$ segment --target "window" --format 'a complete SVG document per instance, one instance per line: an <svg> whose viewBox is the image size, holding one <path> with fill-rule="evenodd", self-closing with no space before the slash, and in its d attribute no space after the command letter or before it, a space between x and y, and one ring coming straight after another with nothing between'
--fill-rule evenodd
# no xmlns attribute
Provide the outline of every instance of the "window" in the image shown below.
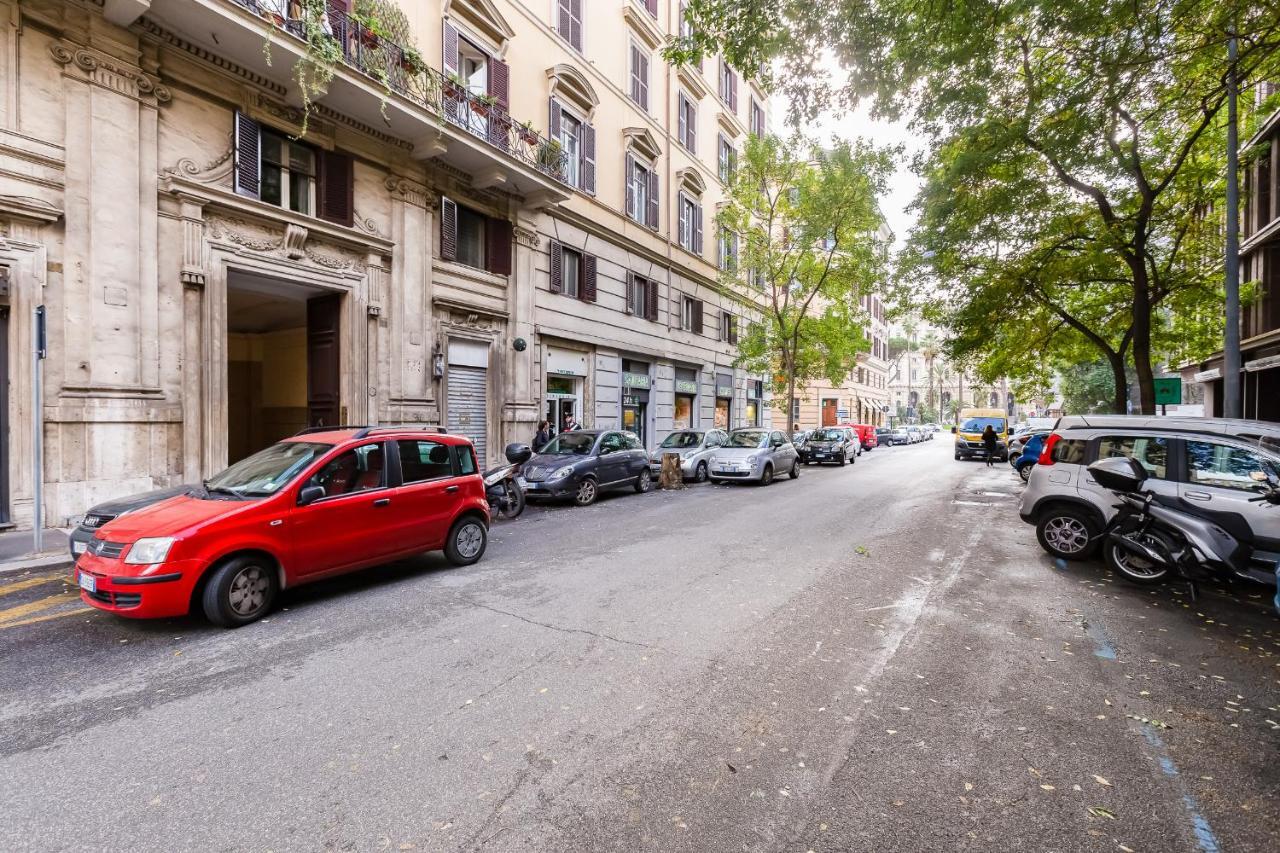
<svg viewBox="0 0 1280 853"><path fill-rule="evenodd" d="M720 319L720 328L719 330L720 340L732 344L736 344L738 339L737 328L737 321L735 316L728 312L722 312Z"/></svg>
<svg viewBox="0 0 1280 853"><path fill-rule="evenodd" d="M644 0L644 4L649 14L656 19L658 16L658 0Z"/></svg>
<svg viewBox="0 0 1280 853"><path fill-rule="evenodd" d="M687 3L682 1L679 5L679 23L678 27L679 36L683 39L689 39L693 37L694 33L692 22L688 20Z"/></svg>
<svg viewBox="0 0 1280 853"><path fill-rule="evenodd" d="M581 142L582 123L568 113L562 113L560 121L560 131L559 138L565 157L565 180L573 186L579 186L581 174L580 161L582 147Z"/></svg>
<svg viewBox="0 0 1280 853"><path fill-rule="evenodd" d="M623 433L623 439L626 450L643 450L644 448L637 435L631 432Z"/></svg>
<svg viewBox="0 0 1280 853"><path fill-rule="evenodd" d="M752 134L758 137L763 137L766 131L765 120L765 115L763 107L756 99L752 98L750 109L750 122L749 127Z"/></svg>
<svg viewBox="0 0 1280 853"><path fill-rule="evenodd" d="M702 211L701 206L696 200L682 191L678 198L678 243L685 249L696 254L702 254Z"/></svg>
<svg viewBox="0 0 1280 853"><path fill-rule="evenodd" d="M633 42L630 46L630 97L641 109L647 111L649 107L649 52Z"/></svg>
<svg viewBox="0 0 1280 853"><path fill-rule="evenodd" d="M448 445L426 440L409 439L397 441L397 448L399 452L403 483L408 484L454 476L451 451Z"/></svg>
<svg viewBox="0 0 1280 853"><path fill-rule="evenodd" d="M458 465L458 472L462 475L470 475L476 473L477 467L474 452L472 446L460 445L454 446Z"/></svg>
<svg viewBox="0 0 1280 853"><path fill-rule="evenodd" d="M626 301L626 312L647 319L656 319L656 282L634 274L629 274L627 286Z"/></svg>
<svg viewBox="0 0 1280 853"><path fill-rule="evenodd" d="M620 451L626 447L625 442L621 433L611 432L605 434L600 442L599 449L600 453Z"/></svg>
<svg viewBox="0 0 1280 853"><path fill-rule="evenodd" d="M580 298L581 263L582 257L581 253L571 249L563 248L563 268L564 272L562 290L565 295L575 298Z"/></svg>
<svg viewBox="0 0 1280 853"><path fill-rule="evenodd" d="M685 295L681 301L681 308L680 329L699 334L703 332L703 301L686 296Z"/></svg>
<svg viewBox="0 0 1280 853"><path fill-rule="evenodd" d="M1280 474L1280 465L1255 451L1229 445L1209 442L1186 441L1189 483L1204 486L1243 491L1260 491L1260 483L1252 478L1256 471L1272 476Z"/></svg>
<svg viewBox="0 0 1280 853"><path fill-rule="evenodd" d="M558 0L557 32L576 50L581 51L583 46L582 31L582 10L583 0Z"/></svg>
<svg viewBox="0 0 1280 853"><path fill-rule="evenodd" d="M718 265L719 269L732 272L736 269L738 257L738 235L734 232L722 228L720 234Z"/></svg>
<svg viewBox="0 0 1280 853"><path fill-rule="evenodd" d="M446 197L441 200L440 226L441 230L440 255L443 260L453 261L500 275L509 275L511 271L512 243L513 239L511 223L507 220L494 219L461 205Z"/></svg>
<svg viewBox="0 0 1280 853"><path fill-rule="evenodd" d="M646 163L640 161L633 154L628 154L626 172L626 205L627 215L635 221L655 230L659 227L658 177L655 171Z"/></svg>
<svg viewBox="0 0 1280 853"><path fill-rule="evenodd" d="M385 485L384 454L381 442L362 446L343 453L328 463L308 481L307 487L319 486L324 489L326 498L381 488Z"/></svg>
<svg viewBox="0 0 1280 853"><path fill-rule="evenodd" d="M722 59L720 65L719 93L720 97L729 107L731 111L736 112L737 106L737 75L729 65Z"/></svg>
<svg viewBox="0 0 1280 853"><path fill-rule="evenodd" d="M596 280L597 258L564 245L556 241L552 241L550 252L550 264L549 275L551 291L587 302L595 302L597 297Z"/></svg>
<svg viewBox="0 0 1280 853"><path fill-rule="evenodd" d="M1079 439L1065 439L1057 442L1053 449L1052 456L1054 463L1077 464L1084 464L1086 459L1087 442Z"/></svg>
<svg viewBox="0 0 1280 853"><path fill-rule="evenodd" d="M1163 438L1140 436L1101 437L1098 452L1098 459L1115 458L1133 458L1143 465L1150 477L1157 479L1167 479L1168 451L1168 441Z"/></svg>
<svg viewBox="0 0 1280 853"><path fill-rule="evenodd" d="M696 104L682 92L678 96L678 141L691 153L696 153L696 131L697 121Z"/></svg>
<svg viewBox="0 0 1280 853"><path fill-rule="evenodd" d="M261 181L260 200L309 216L314 208L316 165L315 153L309 146L288 140L279 134L263 129L261 135Z"/></svg>
<svg viewBox="0 0 1280 853"><path fill-rule="evenodd" d="M736 169L736 151L728 138L721 134L718 139L718 155L717 159L719 180L726 185L732 182Z"/></svg>
<svg viewBox="0 0 1280 853"><path fill-rule="evenodd" d="M233 188L235 192L303 215L314 216L347 226L353 224L353 161L348 155L315 149L308 145L290 140L283 134L261 126L259 122L238 111L234 116L233 137Z"/></svg>
<svg viewBox="0 0 1280 853"><path fill-rule="evenodd" d="M595 132L593 127L578 116L567 111L560 100L553 97L550 101L549 138L559 142L563 153L563 177L568 183L589 194L595 194Z"/></svg>

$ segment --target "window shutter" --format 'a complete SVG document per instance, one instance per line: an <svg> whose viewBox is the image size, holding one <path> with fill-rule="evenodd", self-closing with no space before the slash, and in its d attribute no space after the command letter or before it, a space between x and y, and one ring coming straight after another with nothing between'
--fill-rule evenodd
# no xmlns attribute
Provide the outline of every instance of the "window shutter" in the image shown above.
<svg viewBox="0 0 1280 853"><path fill-rule="evenodd" d="M561 244L556 241L550 241L550 267L549 271L550 289L551 293L561 293L563 289L563 256Z"/></svg>
<svg viewBox="0 0 1280 853"><path fill-rule="evenodd" d="M638 280L634 273L627 271L625 295L625 314L634 314L634 296L635 290L638 286L642 286L642 282Z"/></svg>
<svg viewBox="0 0 1280 853"><path fill-rule="evenodd" d="M457 204L448 198L442 198L441 205L441 247L440 252L442 260L456 261L457 253Z"/></svg>
<svg viewBox="0 0 1280 853"><path fill-rule="evenodd" d="M635 160L633 156L628 153L625 158L624 178L625 188L625 197L626 211L628 215L632 215L635 210L636 201L635 196L634 178L635 170ZM639 221L639 214L634 217Z"/></svg>
<svg viewBox="0 0 1280 853"><path fill-rule="evenodd" d="M596 136L594 128L589 124L584 123L581 125L582 131L582 152L581 189L590 194L596 194Z"/></svg>
<svg viewBox="0 0 1280 853"><path fill-rule="evenodd" d="M549 115L549 138L555 140L559 140L561 132L561 108L556 98L552 97L550 100Z"/></svg>
<svg viewBox="0 0 1280 853"><path fill-rule="evenodd" d="M703 333L703 304L701 300L692 300L692 327L692 331L697 334Z"/></svg>
<svg viewBox="0 0 1280 853"><path fill-rule="evenodd" d="M646 319L657 322L658 316L658 281L648 278L645 282L646 291L645 302L645 311Z"/></svg>
<svg viewBox="0 0 1280 853"><path fill-rule="evenodd" d="M511 221L499 219L488 219L486 223L486 255L488 271L498 275L510 275L512 270L512 255L513 231Z"/></svg>
<svg viewBox="0 0 1280 853"><path fill-rule="evenodd" d="M648 12L656 19L658 15L658 5L657 0L645 0Z"/></svg>
<svg viewBox="0 0 1280 853"><path fill-rule="evenodd" d="M572 28L570 35L570 43L577 50L582 51L583 47L582 30L582 0L569 0L572 8L571 14Z"/></svg>
<svg viewBox="0 0 1280 853"><path fill-rule="evenodd" d="M649 108L649 55L643 51L639 51L639 75L640 93L639 104L646 112Z"/></svg>
<svg viewBox="0 0 1280 853"><path fill-rule="evenodd" d="M237 111L235 115L234 134L234 192L253 198L259 198L260 174L260 127L258 122Z"/></svg>
<svg viewBox="0 0 1280 853"><path fill-rule="evenodd" d="M693 102L686 99L685 104L685 109L687 113L686 124L686 129L687 139L686 146L690 152L696 152L697 138L696 111Z"/></svg>
<svg viewBox="0 0 1280 853"><path fill-rule="evenodd" d="M693 205L692 213L694 217L693 230L693 250L696 254L701 255L703 251L702 205Z"/></svg>
<svg viewBox="0 0 1280 853"><path fill-rule="evenodd" d="M597 260L596 256L583 253L581 257L580 286L579 292L581 301L594 303L597 299Z"/></svg>
<svg viewBox="0 0 1280 853"><path fill-rule="evenodd" d="M509 68L508 64L491 56L488 60L489 75L488 93L495 99L496 105L503 112L509 112Z"/></svg>
<svg viewBox="0 0 1280 853"><path fill-rule="evenodd" d="M677 137L680 143L688 147L687 138L688 131L686 106L687 102L683 94L678 95L678 128Z"/></svg>
<svg viewBox="0 0 1280 853"><path fill-rule="evenodd" d="M318 152L318 179L319 213L320 218L349 227L353 224L353 195L354 191L353 168L353 159L347 155L323 150Z"/></svg>
<svg viewBox="0 0 1280 853"><path fill-rule="evenodd" d="M659 213L660 209L659 190L659 179L656 169L648 172L648 200L647 223L648 227L655 230L659 228Z"/></svg>
<svg viewBox="0 0 1280 853"><path fill-rule="evenodd" d="M638 75L639 63L639 49L632 43L629 48L630 64L630 95L632 100L637 103L639 102L639 79Z"/></svg>
<svg viewBox="0 0 1280 853"><path fill-rule="evenodd" d="M736 113L737 107L737 74L730 68L728 71L729 95L729 105L732 111Z"/></svg>
<svg viewBox="0 0 1280 853"><path fill-rule="evenodd" d="M447 78L450 74L457 75L460 67L459 58L459 39L458 30L449 22L445 20L443 28L443 38L442 42L443 56L442 67Z"/></svg>
<svg viewBox="0 0 1280 853"><path fill-rule="evenodd" d="M558 19L557 28L560 35L567 40L571 40L571 33L572 27L570 6L571 0L559 0L558 5Z"/></svg>

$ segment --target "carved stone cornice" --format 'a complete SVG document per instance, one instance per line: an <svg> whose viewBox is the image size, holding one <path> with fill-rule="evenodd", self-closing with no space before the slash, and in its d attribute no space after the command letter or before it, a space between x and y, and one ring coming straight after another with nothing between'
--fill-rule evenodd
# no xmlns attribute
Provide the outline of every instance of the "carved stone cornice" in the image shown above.
<svg viewBox="0 0 1280 853"><path fill-rule="evenodd" d="M188 53L235 76L246 80L283 98L288 94L284 87L259 74L248 70L226 58L188 41L167 30L148 18L144 17L136 24L152 37L173 47Z"/></svg>
<svg viewBox="0 0 1280 853"><path fill-rule="evenodd" d="M537 232L531 229L518 225L513 227L513 235L517 244L536 250L539 248L539 240Z"/></svg>
<svg viewBox="0 0 1280 853"><path fill-rule="evenodd" d="M386 239L387 235L382 229L382 227L375 218L366 216L356 209L353 213L353 219L354 227L363 232L372 236Z"/></svg>
<svg viewBox="0 0 1280 853"><path fill-rule="evenodd" d="M55 62L69 69L74 67L80 71L89 82L147 104L167 104L171 99L171 92L157 78L144 72L141 68L99 51L64 43L56 43L50 46L50 53Z"/></svg>
<svg viewBox="0 0 1280 853"><path fill-rule="evenodd" d="M399 175L392 175L385 178L384 185L393 196L411 204L431 210L438 210L439 196L424 184L410 178Z"/></svg>
<svg viewBox="0 0 1280 853"><path fill-rule="evenodd" d="M162 170L163 174L177 175L203 184L218 183L230 175L232 169L233 149L232 133L228 133L227 138L226 149L216 157L204 163L200 163L192 158L181 158L172 166Z"/></svg>
<svg viewBox="0 0 1280 853"><path fill-rule="evenodd" d="M205 218L210 238L235 245L254 252L277 255L289 260L307 262L331 270L363 274L366 261L365 256L339 246L309 239L310 229L289 222L281 227L218 213L214 213Z"/></svg>

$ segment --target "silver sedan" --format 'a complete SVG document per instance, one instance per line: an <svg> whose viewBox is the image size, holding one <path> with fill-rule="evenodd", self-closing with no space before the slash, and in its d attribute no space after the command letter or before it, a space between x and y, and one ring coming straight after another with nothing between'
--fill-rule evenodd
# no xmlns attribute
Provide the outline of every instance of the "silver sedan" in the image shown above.
<svg viewBox="0 0 1280 853"><path fill-rule="evenodd" d="M703 482L707 480L709 469L709 458L714 450L722 446L728 439L726 431L720 429L704 430L677 430L667 436L650 458L650 466L655 477L660 473L663 455L674 452L680 456L682 475L686 481Z"/></svg>
<svg viewBox="0 0 1280 853"><path fill-rule="evenodd" d="M712 483L728 480L747 480L767 485L778 475L785 472L794 480L799 476L799 456L792 442L780 431L771 431L759 428L744 428L731 431L724 446L716 449L709 457L709 476Z"/></svg>

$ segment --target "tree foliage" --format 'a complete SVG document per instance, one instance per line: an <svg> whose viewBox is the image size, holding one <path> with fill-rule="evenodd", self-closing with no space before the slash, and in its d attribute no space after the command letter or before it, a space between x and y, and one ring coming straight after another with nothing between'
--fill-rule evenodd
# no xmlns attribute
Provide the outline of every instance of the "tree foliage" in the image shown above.
<svg viewBox="0 0 1280 853"><path fill-rule="evenodd" d="M1101 355L1112 371L1115 404L1126 397L1125 363L1135 366L1143 412L1154 412L1153 365L1163 355L1212 347L1218 338L1214 324L1189 341L1184 317L1215 318L1222 241L1219 226L1228 32L1241 36L1236 76L1244 85L1280 75L1280 7L1275 0L1245 4L1218 0L969 0L924 4L910 0L843 2L830 14L800 0L764 4L748 0L690 0L694 36L674 45L675 58L719 48L739 67L785 69L775 82L790 93L800 116L838 96L871 98L882 114L910 113L916 128L934 140L934 153L920 165L926 177L913 271L940 291L934 315L954 333L949 350L984 376L1020 367L1037 351ZM833 56L848 79L838 87L821 77L823 56Z"/></svg>
<svg viewBox="0 0 1280 853"><path fill-rule="evenodd" d="M893 167L889 155L864 143L844 142L823 150L804 138L752 137L743 150L717 221L723 233L735 234L738 241L738 260L724 271L725 278L736 283L745 270L748 283L762 289L763 313L740 340L738 363L750 370L775 376L775 395L786 403L788 416L793 409L797 385L825 377L835 385L843 384L866 345L862 332L865 321L859 299L884 281L885 248L876 235L882 221L876 201Z"/></svg>

